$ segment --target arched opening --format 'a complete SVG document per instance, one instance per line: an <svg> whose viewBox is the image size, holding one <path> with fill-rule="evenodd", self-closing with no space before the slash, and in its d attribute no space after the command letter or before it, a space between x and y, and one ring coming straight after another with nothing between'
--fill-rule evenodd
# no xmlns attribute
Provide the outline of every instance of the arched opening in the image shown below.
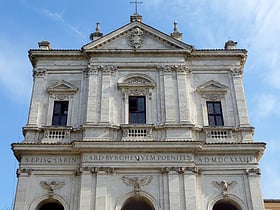
<svg viewBox="0 0 280 210"><path fill-rule="evenodd" d="M142 196L135 196L126 200L126 201L123 206L121 210L153 210L155 209L151 202L146 198Z"/></svg>
<svg viewBox="0 0 280 210"><path fill-rule="evenodd" d="M214 205L213 210L242 210L234 204L230 203L232 202L226 201L220 201L218 202Z"/></svg>
<svg viewBox="0 0 280 210"><path fill-rule="evenodd" d="M39 206L37 209L38 210L64 210L64 208L62 204L56 200L45 200L47 201L43 201Z"/></svg>

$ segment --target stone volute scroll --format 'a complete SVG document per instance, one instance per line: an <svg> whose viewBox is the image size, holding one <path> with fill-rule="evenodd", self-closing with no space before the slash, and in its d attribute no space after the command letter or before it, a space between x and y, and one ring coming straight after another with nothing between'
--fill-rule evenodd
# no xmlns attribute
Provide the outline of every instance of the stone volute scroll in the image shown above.
<svg viewBox="0 0 280 210"><path fill-rule="evenodd" d="M141 189L139 189L143 186L147 185L151 183L153 177L151 176L146 176L142 178L136 177L121 176L123 177L121 178L123 182L124 183L128 186L132 186L134 189L135 194L138 194L139 193Z"/></svg>

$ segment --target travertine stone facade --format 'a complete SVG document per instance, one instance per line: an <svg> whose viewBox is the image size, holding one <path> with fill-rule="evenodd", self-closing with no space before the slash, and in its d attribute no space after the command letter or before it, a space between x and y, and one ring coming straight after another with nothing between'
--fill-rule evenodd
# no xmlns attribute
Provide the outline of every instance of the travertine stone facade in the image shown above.
<svg viewBox="0 0 280 210"><path fill-rule="evenodd" d="M28 121L23 129L25 141L11 145L20 165L18 172L18 183L14 210L41 210L53 205L59 206L51 208L70 210L130 210L129 205L147 205L142 209L167 210L218 210L220 205L226 205L239 210L264 210L260 184L260 173L258 163L266 144L253 141L253 129L249 121L242 81L243 70L247 54L246 50L233 47L222 49L196 49L141 22L140 17L113 32L103 36L98 25L97 32L92 34L92 41L78 50L55 50L47 46L29 51L30 60L33 66L34 84Z"/></svg>

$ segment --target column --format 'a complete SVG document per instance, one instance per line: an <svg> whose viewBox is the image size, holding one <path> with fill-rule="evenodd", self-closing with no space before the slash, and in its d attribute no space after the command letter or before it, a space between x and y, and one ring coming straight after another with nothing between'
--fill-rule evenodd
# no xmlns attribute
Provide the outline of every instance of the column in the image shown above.
<svg viewBox="0 0 280 210"><path fill-rule="evenodd" d="M99 85L98 85L100 81L98 81L98 75L100 74L99 70L99 66L90 66L88 70L88 98L87 105L86 122L89 123L97 123L98 121L98 114L97 116L99 105L98 107L99 101L99 97L98 99L99 91Z"/></svg>
<svg viewBox="0 0 280 210"><path fill-rule="evenodd" d="M246 102L243 85L242 78L243 69L237 68L235 69L231 69L233 77L233 84L235 92L236 102L237 107L237 111L239 122L240 127L246 127L250 126L249 121Z"/></svg>
<svg viewBox="0 0 280 210"><path fill-rule="evenodd" d="M96 184L96 172L95 174L94 168L82 168L81 179L81 188L80 197L79 210L95 210L94 205L95 192Z"/></svg>
<svg viewBox="0 0 280 210"><path fill-rule="evenodd" d="M252 210L257 210L255 209L263 210L264 208L264 206L262 194L260 184L260 171L258 168L254 168L246 171L247 172L249 188L251 199L247 199L252 201Z"/></svg>

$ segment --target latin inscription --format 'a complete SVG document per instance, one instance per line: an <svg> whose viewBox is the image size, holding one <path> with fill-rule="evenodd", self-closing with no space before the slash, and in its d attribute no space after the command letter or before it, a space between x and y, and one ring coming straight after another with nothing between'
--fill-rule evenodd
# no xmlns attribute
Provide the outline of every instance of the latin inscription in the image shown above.
<svg viewBox="0 0 280 210"><path fill-rule="evenodd" d="M122 161L127 162L131 161L154 162L159 162L163 161L168 162L188 162L193 161L193 155L191 154L88 154L84 156L83 161L88 162L96 162L103 161L101 162L108 161Z"/></svg>
<svg viewBox="0 0 280 210"><path fill-rule="evenodd" d="M201 157L197 157L196 162L199 164L220 164L235 163L239 164L246 163L251 163L255 162L255 158L251 156L199 156Z"/></svg>
<svg viewBox="0 0 280 210"><path fill-rule="evenodd" d="M75 156L38 156L26 156L22 158L22 163L37 164L43 163L44 164L77 164L79 161L79 157Z"/></svg>

